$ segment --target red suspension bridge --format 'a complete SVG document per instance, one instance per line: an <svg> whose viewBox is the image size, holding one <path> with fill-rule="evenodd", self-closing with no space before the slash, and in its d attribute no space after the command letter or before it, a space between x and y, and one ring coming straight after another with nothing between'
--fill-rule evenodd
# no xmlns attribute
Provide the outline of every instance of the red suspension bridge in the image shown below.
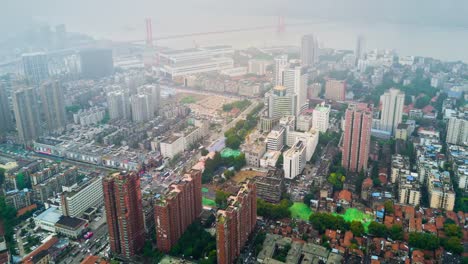
<svg viewBox="0 0 468 264"><path fill-rule="evenodd" d="M285 19L283 16L278 16L278 20L276 25L271 25L251 27L237 28L233 29L221 30L202 32L197 32L191 33L170 35L164 36L153 37L153 34L151 20L150 18L145 19L146 27L146 40L132 40L127 42L136 43L146 43L147 46L152 46L154 41L160 40L177 39L198 36L213 35L217 34L234 33L239 32L254 31L266 29L276 29L276 33L281 33L285 32L286 28ZM297 24L288 24L288 26L294 26L298 25L311 24L309 23L299 23Z"/></svg>

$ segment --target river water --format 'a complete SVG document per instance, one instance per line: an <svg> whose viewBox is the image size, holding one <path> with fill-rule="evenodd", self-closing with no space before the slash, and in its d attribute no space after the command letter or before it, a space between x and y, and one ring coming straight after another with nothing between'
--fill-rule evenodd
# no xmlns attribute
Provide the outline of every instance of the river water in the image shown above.
<svg viewBox="0 0 468 264"><path fill-rule="evenodd" d="M153 24L153 37L160 37L181 34L263 26L272 26L272 28L253 31L236 32L201 36L193 36L184 38L158 41L157 45L167 46L175 48L188 48L198 46L229 44L236 48L257 47L267 47L277 45L300 45L301 35L312 33L318 37L320 45L324 47L340 49L355 49L357 35L365 36L365 50L380 49L395 49L399 54L406 55L424 56L453 61L460 60L468 62L468 28L460 27L415 25L415 24L369 23L315 19L300 20L285 17L286 28L285 32L278 34L275 28L278 18L270 16L210 16L193 14L189 15L171 16L152 18ZM142 17L118 17L104 23L92 20L88 21L66 21L69 30L85 33L95 37L123 41L145 39L145 25Z"/></svg>

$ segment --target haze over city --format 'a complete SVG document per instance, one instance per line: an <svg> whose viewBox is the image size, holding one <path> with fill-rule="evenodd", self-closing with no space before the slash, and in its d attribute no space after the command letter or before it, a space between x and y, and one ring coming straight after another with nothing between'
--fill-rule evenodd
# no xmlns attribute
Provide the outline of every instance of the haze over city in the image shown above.
<svg viewBox="0 0 468 264"><path fill-rule="evenodd" d="M62 263L66 264L173 263L231 264L384 263L468 263L468 54L468 3L462 0L440 1L436 0L388 1L358 0L246 0L100 1L19 0L2 2L0 12L0 263Z"/></svg>

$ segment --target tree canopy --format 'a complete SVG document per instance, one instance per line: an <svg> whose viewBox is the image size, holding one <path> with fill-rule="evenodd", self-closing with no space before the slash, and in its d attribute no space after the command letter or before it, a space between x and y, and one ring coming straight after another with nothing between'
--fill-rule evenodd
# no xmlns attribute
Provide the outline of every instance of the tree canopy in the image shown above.
<svg viewBox="0 0 468 264"><path fill-rule="evenodd" d="M281 200L279 204L275 204L269 203L265 201L262 199L258 198L257 201L257 214L266 218L274 220L286 218L288 218L291 216L291 212L289 210L290 205L291 207L291 203L290 201L285 199Z"/></svg>

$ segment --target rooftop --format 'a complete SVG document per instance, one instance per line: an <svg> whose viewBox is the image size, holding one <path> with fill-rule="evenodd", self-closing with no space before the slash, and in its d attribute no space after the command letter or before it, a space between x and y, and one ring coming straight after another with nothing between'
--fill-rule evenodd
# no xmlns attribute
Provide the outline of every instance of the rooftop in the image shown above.
<svg viewBox="0 0 468 264"><path fill-rule="evenodd" d="M72 229L76 229L80 227L85 224L86 224L86 221L82 219L74 217L62 216L56 224L64 227L68 227Z"/></svg>
<svg viewBox="0 0 468 264"><path fill-rule="evenodd" d="M49 208L37 216L35 218L36 221L42 221L52 223L54 224L58 222L62 216L62 214L58 209L54 207L51 207Z"/></svg>

